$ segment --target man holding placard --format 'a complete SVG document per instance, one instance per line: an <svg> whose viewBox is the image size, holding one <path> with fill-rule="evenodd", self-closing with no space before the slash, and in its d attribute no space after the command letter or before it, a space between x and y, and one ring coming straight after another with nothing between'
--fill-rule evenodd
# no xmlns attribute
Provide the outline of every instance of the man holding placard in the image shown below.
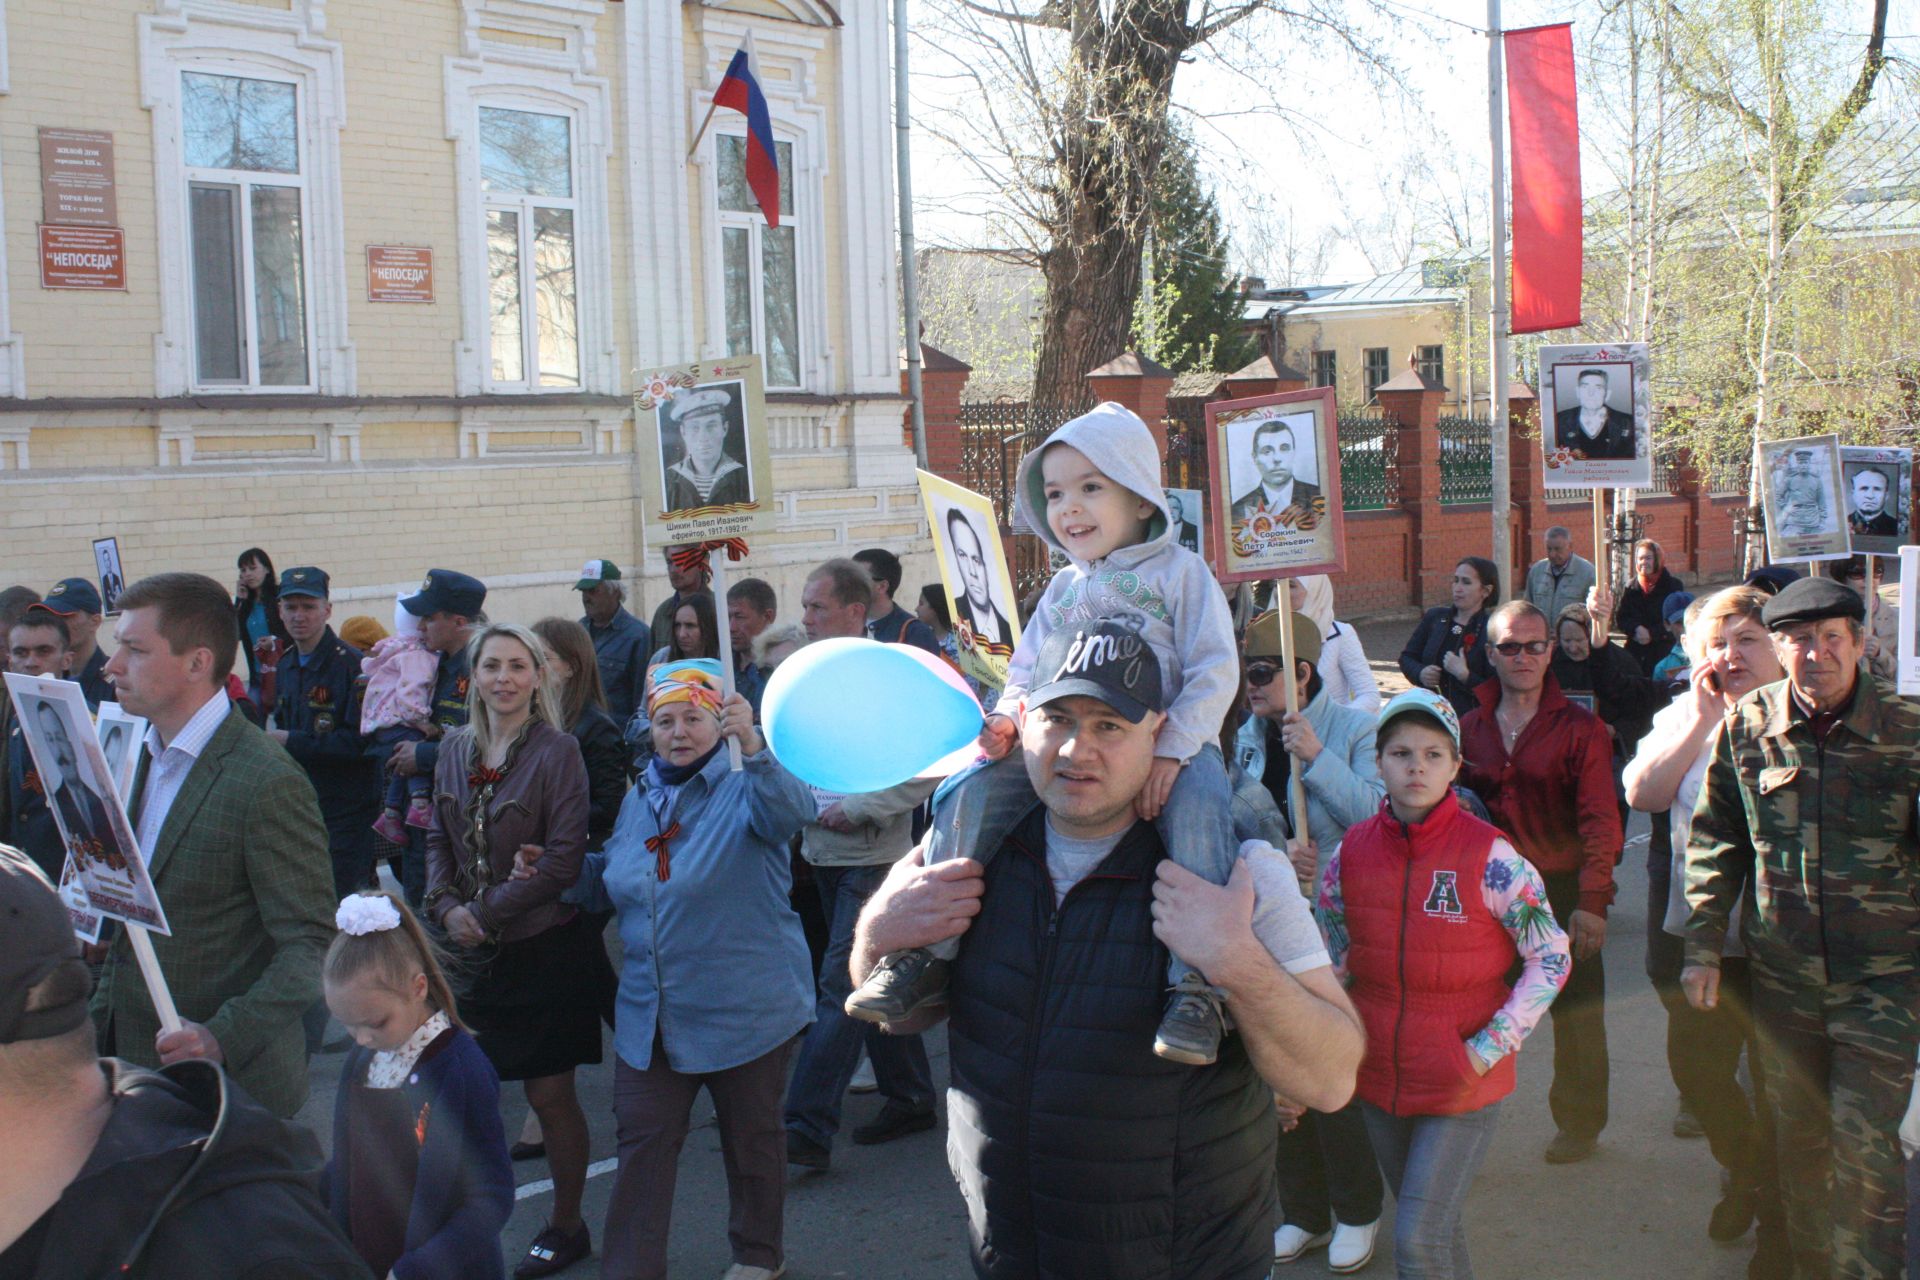
<svg viewBox="0 0 1920 1280"><path fill-rule="evenodd" d="M92 1007L107 1051L149 1067L206 1057L220 1063L263 1105L281 1116L292 1116L308 1093L302 1014L319 995L319 964L332 934L332 876L325 829L312 785L298 765L232 706L223 690L240 642L225 587L201 574L165 573L135 582L123 596L117 650L107 666L123 708L150 721L144 754L128 807L155 888L165 904L172 935L152 937L154 953L184 1022L179 1030L163 1033L154 1000L137 971L125 929L110 951Z"/></svg>

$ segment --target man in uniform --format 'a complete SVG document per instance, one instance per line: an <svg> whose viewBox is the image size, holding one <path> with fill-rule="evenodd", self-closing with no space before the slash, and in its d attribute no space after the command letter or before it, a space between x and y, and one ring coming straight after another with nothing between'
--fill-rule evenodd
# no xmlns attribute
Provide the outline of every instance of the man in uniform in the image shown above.
<svg viewBox="0 0 1920 1280"><path fill-rule="evenodd" d="M378 763L368 755L359 725L365 684L359 651L338 638L330 625L329 575L317 567L301 566L281 573L278 606L294 646L277 663L275 721L279 727L269 732L305 770L314 787L327 830L336 900L372 883L375 855L371 824L379 813Z"/></svg>
<svg viewBox="0 0 1920 1280"><path fill-rule="evenodd" d="M1632 459L1635 455L1634 419L1632 414L1610 407L1607 403L1610 386L1609 374L1603 369L1589 368L1581 371L1575 378L1576 404L1558 409L1555 416L1555 447L1577 450L1587 459Z"/></svg>
<svg viewBox="0 0 1920 1280"><path fill-rule="evenodd" d="M423 646L441 655L429 715L437 731L424 741L396 743L388 764L403 776L422 774L431 776L437 763L440 741L446 730L467 724L470 665L465 649L475 623L484 623L482 609L487 591L484 582L458 571L437 568L429 571L420 591L402 601L403 607L420 619ZM402 863L402 885L408 901L417 909L425 891L425 832L409 827L410 838Z"/></svg>
<svg viewBox="0 0 1920 1280"><path fill-rule="evenodd" d="M643 691L647 664L653 651L650 629L625 608L627 588L616 563L607 559L587 560L577 579L575 589L582 595L583 613L581 621L592 641L609 714L624 728L636 708L644 704Z"/></svg>
<svg viewBox="0 0 1920 1280"><path fill-rule="evenodd" d="M91 580L76 577L63 579L53 586L44 599L29 607L29 614L43 612L55 614L65 622L71 643L70 677L79 683L90 709L96 709L99 703L116 699L112 685L104 674L107 657L97 646L96 633L102 621L102 601Z"/></svg>
<svg viewBox="0 0 1920 1280"><path fill-rule="evenodd" d="M1776 500L1781 533L1788 536L1809 536L1829 531L1832 527L1825 486L1812 464L1813 451L1809 448L1797 448L1792 451L1790 463L1779 482Z"/></svg>
<svg viewBox="0 0 1920 1280"><path fill-rule="evenodd" d="M1729 913L1744 899L1742 938L1749 955L1754 1019L1776 1131L1782 1195L1797 1273L1801 1279L1901 1275L1905 1256L1904 1160L1895 1135L1907 1108L1920 1040L1920 905L1913 894L1920 857L1915 825L1920 776L1912 764L1920 735L1920 704L1895 696L1862 667L1864 606L1858 595L1828 578L1805 578L1779 592L1761 614L1788 678L1757 690L1734 705L1717 735L1691 829L1686 870L1687 949L1681 984L1695 1009L1715 1008Z"/></svg>

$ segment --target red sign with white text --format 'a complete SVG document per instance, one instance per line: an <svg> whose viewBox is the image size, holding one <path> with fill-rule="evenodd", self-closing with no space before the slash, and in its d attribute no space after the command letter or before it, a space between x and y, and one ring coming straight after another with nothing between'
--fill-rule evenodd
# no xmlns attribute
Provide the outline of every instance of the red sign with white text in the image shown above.
<svg viewBox="0 0 1920 1280"><path fill-rule="evenodd" d="M395 246L367 246L369 302L434 302L432 248Z"/></svg>
<svg viewBox="0 0 1920 1280"><path fill-rule="evenodd" d="M125 291L127 287L124 230L118 227L64 226L41 224L39 230L42 287L48 289L105 290Z"/></svg>

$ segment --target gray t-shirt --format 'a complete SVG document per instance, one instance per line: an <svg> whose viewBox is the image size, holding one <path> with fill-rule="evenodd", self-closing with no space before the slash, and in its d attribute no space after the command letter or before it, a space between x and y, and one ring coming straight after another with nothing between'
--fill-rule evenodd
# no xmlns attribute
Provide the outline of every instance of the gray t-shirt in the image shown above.
<svg viewBox="0 0 1920 1280"><path fill-rule="evenodd" d="M1253 874L1256 896L1252 925L1254 935L1287 972L1295 974L1332 964L1290 861L1265 841L1251 840L1242 843L1241 852ZM1061 835L1048 816L1046 834L1047 863L1058 907L1072 887L1094 870L1115 849L1127 830L1087 841Z"/></svg>

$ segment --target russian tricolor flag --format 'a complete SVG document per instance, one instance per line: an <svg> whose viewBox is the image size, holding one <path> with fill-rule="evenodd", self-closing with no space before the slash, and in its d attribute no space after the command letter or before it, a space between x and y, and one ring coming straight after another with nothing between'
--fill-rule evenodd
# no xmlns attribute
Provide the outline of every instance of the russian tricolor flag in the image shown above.
<svg viewBox="0 0 1920 1280"><path fill-rule="evenodd" d="M714 105L736 110L746 117L748 128L745 159L746 179L770 227L779 226L779 177L777 153L768 106L758 75L752 32L748 31L741 47L734 55L713 99Z"/></svg>

